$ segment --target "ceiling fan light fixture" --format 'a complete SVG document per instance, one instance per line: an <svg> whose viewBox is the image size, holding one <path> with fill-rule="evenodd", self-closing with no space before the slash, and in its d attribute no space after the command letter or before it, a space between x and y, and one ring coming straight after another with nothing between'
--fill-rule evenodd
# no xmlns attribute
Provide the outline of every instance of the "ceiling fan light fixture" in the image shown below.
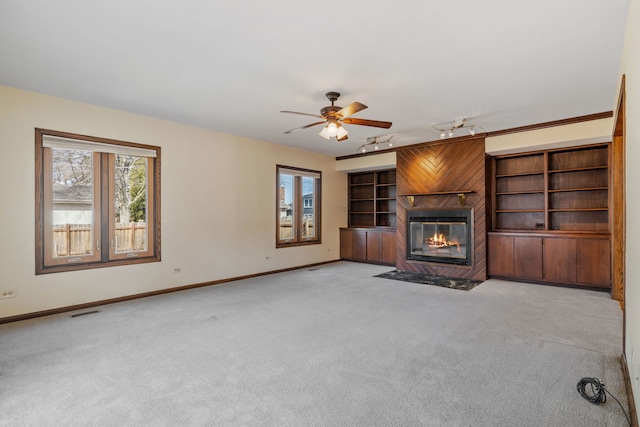
<svg viewBox="0 0 640 427"><path fill-rule="evenodd" d="M337 129L337 135L336 133L337 139L341 139L347 136L348 132L343 126L339 125Z"/></svg>
<svg viewBox="0 0 640 427"><path fill-rule="evenodd" d="M475 125L474 125L470 128L469 132L471 136L474 136L475 134Z"/></svg>
<svg viewBox="0 0 640 427"><path fill-rule="evenodd" d="M320 133L318 134L322 137L328 140L331 138L331 134L330 136L328 130L328 125L327 127L323 127Z"/></svg>
<svg viewBox="0 0 640 427"><path fill-rule="evenodd" d="M449 132L449 137L453 137L454 135L454 129L450 129Z"/></svg>
<svg viewBox="0 0 640 427"><path fill-rule="evenodd" d="M444 130L442 130L440 134L440 139L444 139L446 136L446 134Z"/></svg>
<svg viewBox="0 0 640 427"><path fill-rule="evenodd" d="M331 137L335 137L338 133L338 127L336 123L334 122L329 122L327 126L326 127L328 136Z"/></svg>
<svg viewBox="0 0 640 427"><path fill-rule="evenodd" d="M312 123L283 132L286 134L291 134L300 130L319 125L325 125L319 135L326 139L335 137L340 141L347 139L348 132L342 128L341 122L354 125L375 127L388 129L392 126L391 122L358 118L352 118L351 116L369 107L359 102L354 102L343 108L334 104L340 96L340 92L327 92L325 95L332 105L320 109L320 115L286 110L281 110L282 113L294 114L315 117L323 120L318 122Z"/></svg>

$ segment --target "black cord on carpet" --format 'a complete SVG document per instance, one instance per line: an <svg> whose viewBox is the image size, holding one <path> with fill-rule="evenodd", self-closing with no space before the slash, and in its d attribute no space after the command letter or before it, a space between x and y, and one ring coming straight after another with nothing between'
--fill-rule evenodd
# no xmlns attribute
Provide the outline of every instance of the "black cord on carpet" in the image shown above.
<svg viewBox="0 0 640 427"><path fill-rule="evenodd" d="M618 404L622 410L630 426L632 425L630 419L620 401L611 393L606 389L604 384L598 378L584 377L577 384L577 389L582 397L591 403L597 405L606 402L606 393L608 393ZM590 394L587 389L589 385Z"/></svg>

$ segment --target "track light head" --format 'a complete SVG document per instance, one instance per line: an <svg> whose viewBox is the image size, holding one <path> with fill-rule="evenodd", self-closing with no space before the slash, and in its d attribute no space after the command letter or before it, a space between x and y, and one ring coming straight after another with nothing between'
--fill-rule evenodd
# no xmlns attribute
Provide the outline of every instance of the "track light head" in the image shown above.
<svg viewBox="0 0 640 427"><path fill-rule="evenodd" d="M387 140L379 141L379 137L371 137L366 139L366 143L360 146L358 149L361 153L367 153L367 146L372 146L374 151L379 151L381 147L381 144L388 144L388 147L392 147L394 143L390 142L393 137L394 136L390 136Z"/></svg>
<svg viewBox="0 0 640 427"><path fill-rule="evenodd" d="M440 131L440 139L450 138L454 136L456 129L463 129L468 128L469 134L473 137L476 133L476 124L466 124L466 118L461 118L452 121L447 124L433 126L436 130Z"/></svg>

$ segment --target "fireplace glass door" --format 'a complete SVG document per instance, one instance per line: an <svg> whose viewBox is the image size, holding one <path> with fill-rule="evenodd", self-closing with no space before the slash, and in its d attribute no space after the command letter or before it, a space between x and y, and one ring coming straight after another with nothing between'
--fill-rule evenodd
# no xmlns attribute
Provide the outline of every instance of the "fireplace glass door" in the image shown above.
<svg viewBox="0 0 640 427"><path fill-rule="evenodd" d="M470 257L470 223L468 215L452 216L426 216L410 217L408 223L408 259L464 265L469 265Z"/></svg>

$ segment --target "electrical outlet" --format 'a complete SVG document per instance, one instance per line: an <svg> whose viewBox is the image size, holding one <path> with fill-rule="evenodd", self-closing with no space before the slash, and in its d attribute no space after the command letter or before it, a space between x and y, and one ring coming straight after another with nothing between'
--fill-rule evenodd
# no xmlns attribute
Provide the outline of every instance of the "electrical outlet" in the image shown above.
<svg viewBox="0 0 640 427"><path fill-rule="evenodd" d="M16 297L17 291L14 289L8 289L10 290L6 290L0 291L0 299L12 298Z"/></svg>
<svg viewBox="0 0 640 427"><path fill-rule="evenodd" d="M174 268L173 272L176 273L181 273L181 268L179 267L175 267L177 268Z"/></svg>
<svg viewBox="0 0 640 427"><path fill-rule="evenodd" d="M265 261L269 261L270 260L270 256L266 256L264 257Z"/></svg>

